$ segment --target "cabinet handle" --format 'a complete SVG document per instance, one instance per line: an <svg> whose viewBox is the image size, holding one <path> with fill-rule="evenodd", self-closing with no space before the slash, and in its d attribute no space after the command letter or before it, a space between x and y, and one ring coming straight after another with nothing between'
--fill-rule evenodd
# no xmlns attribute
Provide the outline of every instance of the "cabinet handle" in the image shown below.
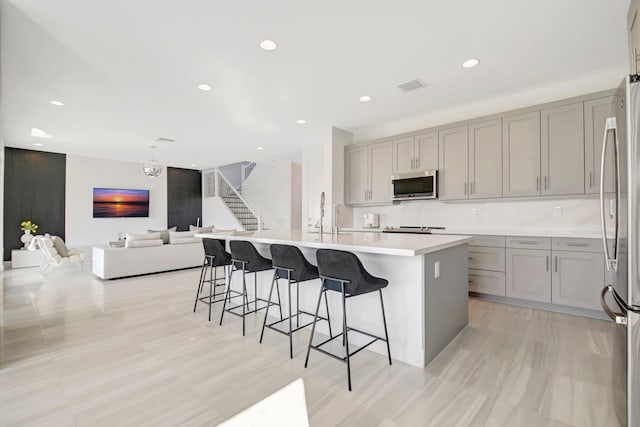
<svg viewBox="0 0 640 427"><path fill-rule="evenodd" d="M554 257L555 269L554 267L556 273L557 271L558 273L558 257L556 256Z"/></svg>
<svg viewBox="0 0 640 427"><path fill-rule="evenodd" d="M412 158L411 161L411 169L414 169L415 159Z"/></svg>
<svg viewBox="0 0 640 427"><path fill-rule="evenodd" d="M516 242L520 244L534 245L539 243L536 241L528 241L520 240Z"/></svg>
<svg viewBox="0 0 640 427"><path fill-rule="evenodd" d="M548 185L548 178L546 175L544 178L544 189L547 190L549 186Z"/></svg>
<svg viewBox="0 0 640 427"><path fill-rule="evenodd" d="M472 257L468 257L468 260L472 260L475 258Z"/></svg>
<svg viewBox="0 0 640 427"><path fill-rule="evenodd" d="M464 195L467 195L467 182L465 182L464 185Z"/></svg>
<svg viewBox="0 0 640 427"><path fill-rule="evenodd" d="M575 247L587 247L590 246L586 243L566 243L566 246Z"/></svg>
<svg viewBox="0 0 640 427"><path fill-rule="evenodd" d="M540 189L540 187L539 176L536 176L536 191L539 191Z"/></svg>
<svg viewBox="0 0 640 427"><path fill-rule="evenodd" d="M592 188L593 187L592 180L592 172L589 172L589 188Z"/></svg>
<svg viewBox="0 0 640 427"><path fill-rule="evenodd" d="M549 271L549 257L547 254L546 259L546 271Z"/></svg>
<svg viewBox="0 0 640 427"><path fill-rule="evenodd" d="M420 167L420 160L418 157L416 160L416 165L415 167L416 169Z"/></svg>
<svg viewBox="0 0 640 427"><path fill-rule="evenodd" d="M470 194L475 194L474 182L471 182L470 185Z"/></svg>

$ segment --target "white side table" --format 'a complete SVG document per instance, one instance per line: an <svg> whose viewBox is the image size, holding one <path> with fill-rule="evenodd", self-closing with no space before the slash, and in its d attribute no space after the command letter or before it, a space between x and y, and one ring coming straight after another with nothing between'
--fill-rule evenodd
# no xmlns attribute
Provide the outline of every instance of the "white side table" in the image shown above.
<svg viewBox="0 0 640 427"><path fill-rule="evenodd" d="M11 250L11 267L14 269L18 268L33 267L41 266L45 262L44 258L42 254L39 250L34 251L26 250Z"/></svg>

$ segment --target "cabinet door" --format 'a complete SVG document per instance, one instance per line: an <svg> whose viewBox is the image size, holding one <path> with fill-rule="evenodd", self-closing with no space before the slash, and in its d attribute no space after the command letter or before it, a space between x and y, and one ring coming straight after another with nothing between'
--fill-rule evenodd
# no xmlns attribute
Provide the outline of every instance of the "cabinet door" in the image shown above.
<svg viewBox="0 0 640 427"><path fill-rule="evenodd" d="M501 119L479 123L469 125L469 198L493 198L502 196L502 134Z"/></svg>
<svg viewBox="0 0 640 427"><path fill-rule="evenodd" d="M541 195L556 195L579 194L584 193L584 135L583 102L541 110Z"/></svg>
<svg viewBox="0 0 640 427"><path fill-rule="evenodd" d="M502 118L503 132L503 197L534 196L540 194L540 111L535 111Z"/></svg>
<svg viewBox="0 0 640 427"><path fill-rule="evenodd" d="M367 198L368 182L368 171L367 150L366 146L346 151L346 157L345 161L346 169L346 195L345 199L347 204L364 204Z"/></svg>
<svg viewBox="0 0 640 427"><path fill-rule="evenodd" d="M391 197L392 153L392 143L386 143L369 146L369 198L366 203L373 203L378 204L391 203Z"/></svg>
<svg viewBox="0 0 640 427"><path fill-rule="evenodd" d="M439 193L438 197L443 200L460 199L464 199L468 198L468 127L466 125L444 130L439 132Z"/></svg>
<svg viewBox="0 0 640 427"><path fill-rule="evenodd" d="M416 171L437 170L439 158L438 155L438 132L435 131L415 136L415 152L416 162L415 169Z"/></svg>
<svg viewBox="0 0 640 427"><path fill-rule="evenodd" d="M604 131L607 118L612 117L617 117L618 121L618 127L623 128L620 125L624 123L624 106L622 97L618 96L614 96L584 102L585 150L585 193L599 193L601 162ZM607 163L605 166L605 192L613 192L614 188L613 183L613 145L609 143L606 157Z"/></svg>
<svg viewBox="0 0 640 427"><path fill-rule="evenodd" d="M560 251L553 251L552 293L552 303L596 310L600 310L600 292L604 285L604 262L601 254L595 253Z"/></svg>
<svg viewBox="0 0 640 427"><path fill-rule="evenodd" d="M508 249L506 251L506 296L508 297L534 301L551 303L551 279L550 264L551 252L547 250Z"/></svg>
<svg viewBox="0 0 640 427"><path fill-rule="evenodd" d="M414 137L409 137L393 140L393 174L411 173L415 169L416 155L414 152Z"/></svg>

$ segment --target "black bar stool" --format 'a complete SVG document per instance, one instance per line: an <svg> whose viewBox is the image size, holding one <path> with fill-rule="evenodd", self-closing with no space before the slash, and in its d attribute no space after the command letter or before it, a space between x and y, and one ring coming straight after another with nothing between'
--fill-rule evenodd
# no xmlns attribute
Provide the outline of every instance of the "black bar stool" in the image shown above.
<svg viewBox="0 0 640 427"><path fill-rule="evenodd" d="M278 303L273 303L270 301L258 297L257 290L257 272L270 270L273 268L271 260L260 255L253 244L247 241L233 240L230 242L232 269L224 301L223 309L220 321L220 325L222 324L225 311L240 317L242 317L243 327L243 337L245 334L245 322L246 316L266 308L271 305L278 305L280 309L280 316L282 319L282 310L280 306L280 295L278 290ZM227 307L228 301L230 304L231 282L231 278L234 272L239 270L242 271L242 291L240 294L244 296L244 303L233 307ZM246 276L249 273L254 273L254 299L250 302L247 295ZM265 306L258 308L258 301L267 303ZM252 302L255 308L251 311L249 307ZM238 311L242 308L241 312Z"/></svg>
<svg viewBox="0 0 640 427"><path fill-rule="evenodd" d="M230 273L231 260L231 256L225 249L225 240L203 238L202 241L205 254L194 305L193 313L195 313L199 301L209 305L209 316L208 320L211 321L211 308L213 304L224 301L225 298L217 299L217 288L221 286L226 286L227 278ZM209 296L200 297L206 280L207 270L209 270ZM220 278L217 277L217 267L224 267L224 277ZM220 295L225 295L224 290ZM222 279L222 284L218 281Z"/></svg>
<svg viewBox="0 0 640 427"><path fill-rule="evenodd" d="M271 299L274 287L278 288L278 279L286 279L288 284L288 317L271 323L267 323L267 319L269 308L267 307L260 337L260 343L262 343L265 327L289 336L290 352L290 358L293 358L293 350L292 337L293 333L303 328L312 324L313 320L307 322L300 325L300 315L305 314L313 317L313 313L300 310L299 293L300 288L299 283L319 278L318 268L307 261L300 249L294 246L277 244L272 244L270 248L273 266L275 270L269 294L269 302ZM292 315L292 309L291 288L294 283L296 286L296 312ZM325 295L325 305L327 313L327 317L318 317L327 321L329 325L329 334L331 335L331 327L327 300ZM294 317L296 326L291 325ZM282 323L288 321L288 328Z"/></svg>
<svg viewBox="0 0 640 427"><path fill-rule="evenodd" d="M349 391L351 391L350 357L378 340L386 342L389 364L392 365L387 327L382 294L382 289L388 285L388 280L373 276L365 270L362 264L355 254L350 252L327 249L320 249L316 252L320 277L322 281L322 286L318 300L305 362L305 369L308 365L309 355L312 348L327 355L347 363L348 385ZM345 299L377 291L379 291L385 337L380 337L364 331L347 326L346 303ZM334 291L342 293L343 319L343 332L327 339L316 345L312 344L317 320L317 316L322 296L327 291ZM371 338L372 340L350 353L348 334L350 330ZM322 347L342 335L345 348L344 356L337 355Z"/></svg>

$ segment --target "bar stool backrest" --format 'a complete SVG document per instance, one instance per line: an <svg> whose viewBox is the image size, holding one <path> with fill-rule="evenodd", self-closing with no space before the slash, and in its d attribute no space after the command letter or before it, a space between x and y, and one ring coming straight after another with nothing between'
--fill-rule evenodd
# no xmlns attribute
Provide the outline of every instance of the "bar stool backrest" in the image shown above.
<svg viewBox="0 0 640 427"><path fill-rule="evenodd" d="M299 248L295 246L278 244L271 244L270 250L274 267L278 267L293 270L291 273L291 280L298 281L308 280L312 278L317 278L317 268L307 261ZM284 276L286 279L286 274Z"/></svg>
<svg viewBox="0 0 640 427"><path fill-rule="evenodd" d="M260 271L270 269L272 265L270 260L262 256L251 242L238 240L230 241L231 256L233 260L246 262L244 269L249 272ZM236 265L237 268L241 268L243 265Z"/></svg>
<svg viewBox="0 0 640 427"><path fill-rule="evenodd" d="M225 241L217 239L204 238L202 240L205 254L207 257L207 262L214 266L225 266L231 264L231 256L225 249ZM212 259L208 257L214 257Z"/></svg>
<svg viewBox="0 0 640 427"><path fill-rule="evenodd" d="M320 276L336 279L347 282L345 285L345 290L347 294L359 294L360 285L365 283L368 279L372 277L364 268L361 262L356 255L350 252L328 249L318 249L316 254ZM335 281L327 280L324 286L336 291L342 291L340 284Z"/></svg>

